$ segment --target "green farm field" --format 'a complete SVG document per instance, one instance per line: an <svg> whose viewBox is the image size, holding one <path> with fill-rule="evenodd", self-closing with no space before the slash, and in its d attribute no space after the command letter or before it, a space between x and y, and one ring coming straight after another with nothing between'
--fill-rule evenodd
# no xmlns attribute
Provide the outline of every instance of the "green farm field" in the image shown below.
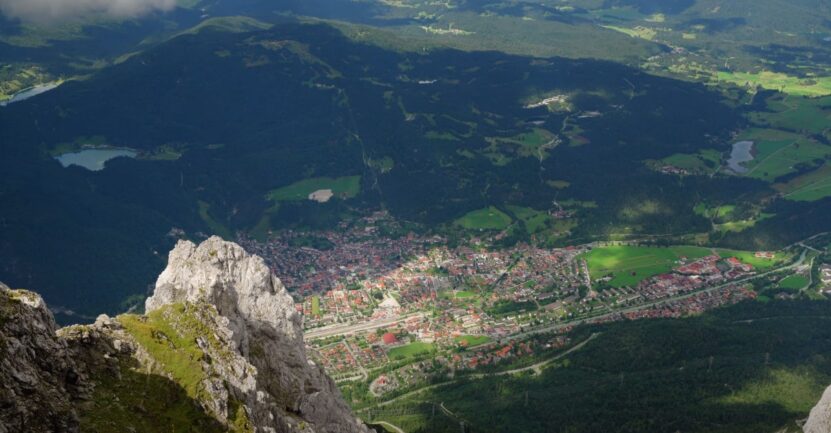
<svg viewBox="0 0 831 433"><path fill-rule="evenodd" d="M767 99L766 103L768 110L751 113L748 118L756 124L763 125L768 127L793 131L806 131L812 133L821 133L829 128L831 124L831 110L828 106L831 102L831 97L815 98L802 98L777 95Z"/></svg>
<svg viewBox="0 0 831 433"><path fill-rule="evenodd" d="M456 220L456 224L468 230L504 230L510 225L512 221L511 217L493 206L487 208L473 211Z"/></svg>
<svg viewBox="0 0 831 433"><path fill-rule="evenodd" d="M756 258L753 252L722 249L712 249L694 246L654 247L632 246L608 246L596 248L584 256L588 263L590 273L593 279L601 278L609 275L613 275L610 285L617 287L635 285L644 280L656 275L668 272L674 268L677 261L682 257L692 260L707 256L715 252L723 258L734 257L759 269L768 269L783 261L787 256L778 256L773 260Z"/></svg>
<svg viewBox="0 0 831 433"><path fill-rule="evenodd" d="M767 71L763 71L759 73L731 72L718 72L718 80L742 86L755 87L759 87L769 90L775 90L792 95L796 96L819 97L831 95L831 77L817 77L810 79L804 79L786 74Z"/></svg>
<svg viewBox="0 0 831 433"><path fill-rule="evenodd" d="M336 197L341 197L352 198L356 196L360 193L360 176L346 176L335 178L323 177L313 178L302 180L281 188L270 191L267 195L268 199L274 201L296 201L307 200L310 194L318 190L325 189L331 189Z"/></svg>
<svg viewBox="0 0 831 433"><path fill-rule="evenodd" d="M693 154L675 154L661 160L660 163L688 170L694 173L702 173L712 171L721 164L722 157L720 151L713 149L702 149L699 153Z"/></svg>
<svg viewBox="0 0 831 433"><path fill-rule="evenodd" d="M831 164L826 163L824 166L814 171L798 177L785 184L779 184L775 185L776 189L783 193L786 199L797 201L815 201L826 197L831 196Z"/></svg>
<svg viewBox="0 0 831 433"><path fill-rule="evenodd" d="M627 286L632 286L647 278L670 271L681 257L686 257L690 259L697 259L711 254L711 250L703 247L683 246L666 248L631 246L608 246L594 249L585 255L591 276L595 279L610 275L615 275L609 284L616 287Z"/></svg>

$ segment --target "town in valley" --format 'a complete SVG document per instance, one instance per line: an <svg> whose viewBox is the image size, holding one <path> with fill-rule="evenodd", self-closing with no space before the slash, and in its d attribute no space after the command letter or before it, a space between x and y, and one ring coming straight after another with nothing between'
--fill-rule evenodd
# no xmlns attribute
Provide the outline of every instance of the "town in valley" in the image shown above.
<svg viewBox="0 0 831 433"><path fill-rule="evenodd" d="M639 241L596 242L589 244L549 248L521 243L510 247L490 248L492 232L452 247L442 235L422 235L405 229L385 212L377 212L329 231L282 230L258 241L244 236L237 240L250 251L261 256L296 298L296 309L303 316L306 342L312 356L339 384L362 383L371 397L382 400L456 375L497 374L510 368L523 370L546 363L548 359L578 343L569 334L578 325L653 318L677 318L744 301L794 297L799 292L819 284L820 290L811 289L814 296L823 296L823 290L831 290L831 265L816 260L829 239L822 236L780 251L736 251L702 247L659 246Z"/></svg>

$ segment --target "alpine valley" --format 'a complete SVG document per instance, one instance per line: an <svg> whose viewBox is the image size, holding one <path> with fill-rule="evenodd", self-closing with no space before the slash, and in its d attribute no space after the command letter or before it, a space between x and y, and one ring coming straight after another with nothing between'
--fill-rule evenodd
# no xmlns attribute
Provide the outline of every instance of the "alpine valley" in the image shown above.
<svg viewBox="0 0 831 433"><path fill-rule="evenodd" d="M0 0L0 282L0 432L365 432L790 432L831 433L831 327L831 7L826 0L161 0L125 0L120 9L85 0Z"/></svg>

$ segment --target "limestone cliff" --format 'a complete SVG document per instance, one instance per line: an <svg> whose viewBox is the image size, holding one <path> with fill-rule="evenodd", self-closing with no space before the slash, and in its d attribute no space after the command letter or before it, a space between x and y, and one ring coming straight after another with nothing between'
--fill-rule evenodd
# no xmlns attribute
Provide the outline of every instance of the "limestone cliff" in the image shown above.
<svg viewBox="0 0 831 433"><path fill-rule="evenodd" d="M805 433L827 433L831 432L831 387L828 387L817 404L810 412L808 419L802 428Z"/></svg>
<svg viewBox="0 0 831 433"><path fill-rule="evenodd" d="M78 416L72 404L71 395L76 394L79 378L75 364L69 356L67 343L56 336L56 323L39 295L25 291L12 291L6 286L0 283L0 433L68 431L73 432L78 430Z"/></svg>
<svg viewBox="0 0 831 433"><path fill-rule="evenodd" d="M319 367L307 359L302 338L301 320L287 291L259 257L249 255L238 245L212 237L198 246L190 242L180 241L170 254L168 266L159 277L153 296L146 301L146 315L101 316L93 325L79 325L57 330L54 320L39 296L31 292L13 291L0 284L0 432L152 432L161 431L282 433L287 432L331 433L359 433L369 431L353 416L332 382Z"/></svg>

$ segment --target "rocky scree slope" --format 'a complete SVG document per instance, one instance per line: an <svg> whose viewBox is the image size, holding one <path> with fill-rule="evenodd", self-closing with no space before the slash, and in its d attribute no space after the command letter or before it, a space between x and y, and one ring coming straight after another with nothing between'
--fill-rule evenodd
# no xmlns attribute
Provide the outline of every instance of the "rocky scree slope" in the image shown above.
<svg viewBox="0 0 831 433"><path fill-rule="evenodd" d="M238 245L213 237L198 245L181 240L170 254L168 265L158 279L153 297L147 299L145 315L100 316L94 324L58 328L41 298L32 292L12 290L0 283L0 433L25 432L253 432L364 433L370 431L356 419L340 396L332 380L305 355L300 318L287 291L259 257L249 255Z"/></svg>

